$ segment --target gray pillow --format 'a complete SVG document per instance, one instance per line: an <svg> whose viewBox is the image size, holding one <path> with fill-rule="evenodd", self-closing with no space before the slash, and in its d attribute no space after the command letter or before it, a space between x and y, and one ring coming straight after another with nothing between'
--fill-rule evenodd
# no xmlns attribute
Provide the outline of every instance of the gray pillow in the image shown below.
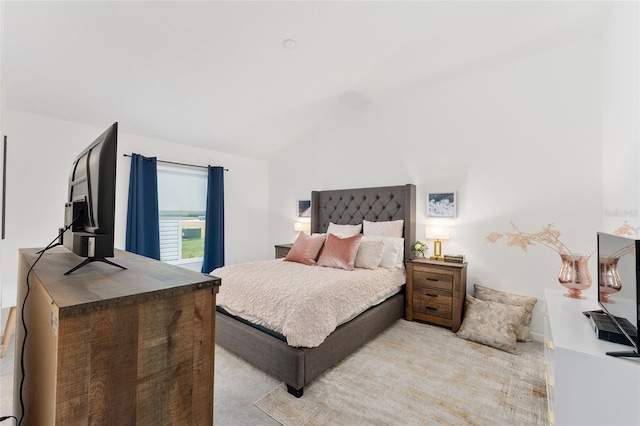
<svg viewBox="0 0 640 426"><path fill-rule="evenodd" d="M502 304L497 302L485 301L478 299L468 295L465 302L465 314L461 326L456 335L461 338L496 348L514 354L520 354L521 350L516 347L516 341L515 326L521 322L521 318L525 315L525 309L520 306Z"/></svg>
<svg viewBox="0 0 640 426"><path fill-rule="evenodd" d="M516 332L517 340L525 342L531 341L529 336L530 330L530 326L532 315L532 311L537 301L537 299L533 297L508 293L488 288L478 284L474 284L474 296L478 299L510 305L520 306L524 308L526 313L521 322L517 324L515 332Z"/></svg>

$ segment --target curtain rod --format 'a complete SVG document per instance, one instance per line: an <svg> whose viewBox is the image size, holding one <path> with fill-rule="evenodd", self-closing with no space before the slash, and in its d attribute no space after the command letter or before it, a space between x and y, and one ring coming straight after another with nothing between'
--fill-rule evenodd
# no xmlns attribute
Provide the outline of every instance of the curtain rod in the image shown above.
<svg viewBox="0 0 640 426"><path fill-rule="evenodd" d="M159 159L155 160L160 163L163 163L177 165L191 167L199 168L208 169L208 166L195 165L191 164L176 162L169 161L163 160L157 160ZM130 157L131 159L132 155L130 154L122 154L126 157ZM225 168L224 167L224 171L229 171L229 169Z"/></svg>

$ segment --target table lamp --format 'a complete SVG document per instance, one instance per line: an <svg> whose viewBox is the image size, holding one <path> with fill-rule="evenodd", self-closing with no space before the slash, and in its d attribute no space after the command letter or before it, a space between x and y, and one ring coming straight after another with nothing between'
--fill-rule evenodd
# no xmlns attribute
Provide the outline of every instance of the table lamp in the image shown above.
<svg viewBox="0 0 640 426"><path fill-rule="evenodd" d="M310 222L302 221L297 221L295 222L294 223L294 231L298 232L302 231L309 235L311 230L311 226Z"/></svg>
<svg viewBox="0 0 640 426"><path fill-rule="evenodd" d="M442 244L441 240L446 240L450 239L450 229L447 227L425 227L425 238L434 240L434 249L433 256L430 257L431 260L443 260L444 258L442 255Z"/></svg>

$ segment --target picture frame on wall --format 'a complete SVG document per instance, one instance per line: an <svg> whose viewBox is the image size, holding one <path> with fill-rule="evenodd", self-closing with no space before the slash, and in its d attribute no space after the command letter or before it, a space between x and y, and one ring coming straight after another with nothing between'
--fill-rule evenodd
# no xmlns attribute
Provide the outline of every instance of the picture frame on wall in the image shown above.
<svg viewBox="0 0 640 426"><path fill-rule="evenodd" d="M450 191L446 192L429 192L427 196L427 217L448 218L455 218L456 216L457 203L455 191Z"/></svg>
<svg viewBox="0 0 640 426"><path fill-rule="evenodd" d="M311 216L311 201L309 200L298 200L297 205L297 217L300 218L310 218Z"/></svg>

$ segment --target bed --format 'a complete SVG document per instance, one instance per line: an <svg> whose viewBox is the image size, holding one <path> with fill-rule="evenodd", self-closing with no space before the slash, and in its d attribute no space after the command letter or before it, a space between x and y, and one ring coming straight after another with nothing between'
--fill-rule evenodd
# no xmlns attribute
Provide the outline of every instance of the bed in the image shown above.
<svg viewBox="0 0 640 426"><path fill-rule="evenodd" d="M405 299L403 286L400 291L364 311L347 322L340 325L317 347L291 347L280 334L219 309L216 313L216 343L286 384L289 393L297 397L302 396L304 387L326 370L359 348L404 315ZM359 224L365 220L372 222L403 220L404 256L405 261L411 254L410 246L415 240L415 184L407 185L339 190L313 191L311 202L311 233L325 233L331 223L342 225ZM222 286L226 285L223 278Z"/></svg>

